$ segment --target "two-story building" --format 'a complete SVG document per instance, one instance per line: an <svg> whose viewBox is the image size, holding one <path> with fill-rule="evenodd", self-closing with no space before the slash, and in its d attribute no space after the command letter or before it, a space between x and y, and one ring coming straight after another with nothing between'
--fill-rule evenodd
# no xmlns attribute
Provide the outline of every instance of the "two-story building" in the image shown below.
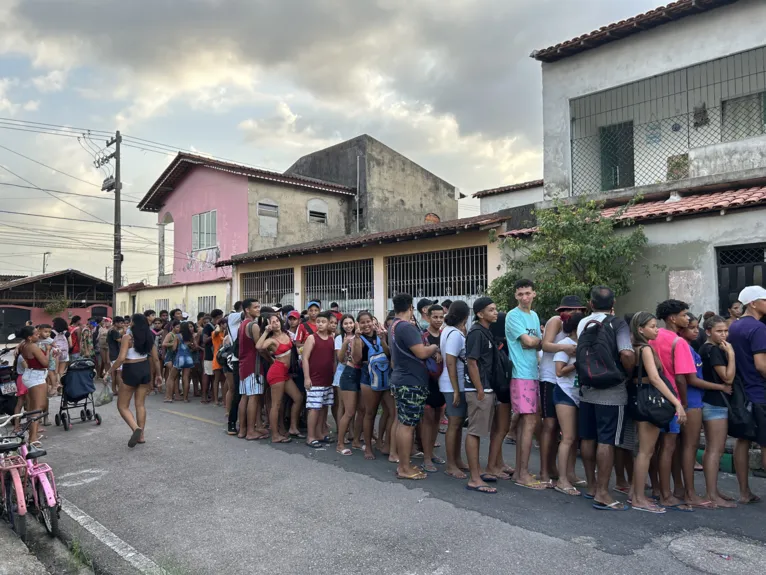
<svg viewBox="0 0 766 575"><path fill-rule="evenodd" d="M531 54L542 63L544 140L544 200L538 207L550 206L550 200L588 195L614 205L640 195L642 202L631 211L644 224L649 243L643 263L665 265L665 271L654 271L648 278L637 268L632 292L619 302L620 311L653 310L657 302L670 297L690 301L694 311L724 311L745 284L766 285L766 54L766 3L761 0L681 0Z"/></svg>
<svg viewBox="0 0 766 575"><path fill-rule="evenodd" d="M503 210L535 204L544 201L544 184L543 180L534 180L532 181L524 182L480 191L473 194L473 197L479 199L480 203L480 213L485 214L494 213Z"/></svg>

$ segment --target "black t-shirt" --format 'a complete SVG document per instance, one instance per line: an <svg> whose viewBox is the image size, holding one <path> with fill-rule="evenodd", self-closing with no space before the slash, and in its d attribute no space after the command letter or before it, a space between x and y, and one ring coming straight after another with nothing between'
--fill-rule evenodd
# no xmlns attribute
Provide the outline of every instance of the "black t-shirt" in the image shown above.
<svg viewBox="0 0 766 575"><path fill-rule="evenodd" d="M107 335L107 343L109 351L109 355L110 361L116 361L119 355L121 342L120 341L121 337L122 337L119 331L115 329L110 329Z"/></svg>
<svg viewBox="0 0 766 575"><path fill-rule="evenodd" d="M728 356L717 346L706 342L700 348L699 353L703 363L703 380L718 384L724 384L714 368L716 366L728 366ZM713 390L705 390L703 396L703 401L711 405L721 407L726 407L725 399L722 396L722 392Z"/></svg>
<svg viewBox="0 0 766 575"><path fill-rule="evenodd" d="M429 344L439 346L440 344L440 335L435 336L430 333L431 332L426 332L427 337Z"/></svg>
<svg viewBox="0 0 766 575"><path fill-rule="evenodd" d="M466 360L473 359L477 361L479 371L484 389L491 391L490 377L494 366L494 356L495 350L493 345L491 332L476 322L472 326L468 332L466 338L465 348L466 352ZM466 370L465 391L477 391L468 376L468 368L466 364Z"/></svg>
<svg viewBox="0 0 766 575"><path fill-rule="evenodd" d="M204 326L203 331L203 338L207 338L208 342L204 346L205 353L204 360L207 361L211 361L214 359L213 354L213 348L212 337L211 337L215 330L215 327L211 324L213 323L209 323Z"/></svg>
<svg viewBox="0 0 766 575"><path fill-rule="evenodd" d="M369 342L369 344L373 346L380 345L377 334L370 337L363 335L365 334L360 334L362 339L362 363L368 362L369 356L369 348L365 341Z"/></svg>

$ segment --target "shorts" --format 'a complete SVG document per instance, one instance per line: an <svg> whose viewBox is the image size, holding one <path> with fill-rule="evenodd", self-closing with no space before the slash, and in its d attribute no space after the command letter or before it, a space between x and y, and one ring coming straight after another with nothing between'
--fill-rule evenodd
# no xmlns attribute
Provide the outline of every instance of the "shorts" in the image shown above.
<svg viewBox="0 0 766 575"><path fill-rule="evenodd" d="M539 385L539 391L543 418L556 418L554 395L554 391L558 386L554 383L546 381L541 381Z"/></svg>
<svg viewBox="0 0 766 575"><path fill-rule="evenodd" d="M703 416L703 421L710 421L717 420L728 419L728 408L726 407L714 406L710 404L703 402L702 414Z"/></svg>
<svg viewBox="0 0 766 575"><path fill-rule="evenodd" d="M23 375L18 375L16 381L17 392L16 396L23 396L27 394L28 390L26 386L24 385L23 380Z"/></svg>
<svg viewBox="0 0 766 575"><path fill-rule="evenodd" d="M458 407L454 407L453 404L454 392L443 392L444 400L445 398L446 408L445 412L447 417L459 417L463 418L467 417L467 413L466 392L459 392L460 400Z"/></svg>
<svg viewBox="0 0 766 575"><path fill-rule="evenodd" d="M752 412L756 425L756 432L754 441L761 447L766 447L766 404L760 403L752 403Z"/></svg>
<svg viewBox="0 0 766 575"><path fill-rule="evenodd" d="M538 412L539 390L539 383L537 380L512 378L511 383L511 403L513 412L519 414L534 414Z"/></svg>
<svg viewBox="0 0 766 575"><path fill-rule="evenodd" d="M618 446L622 444L624 439L625 423L625 406L598 405L581 401L579 408L578 430L581 440L596 440L598 444Z"/></svg>
<svg viewBox="0 0 766 575"><path fill-rule="evenodd" d="M39 385L45 384L47 376L47 369L31 369L27 368L22 375L22 383L28 390Z"/></svg>
<svg viewBox="0 0 766 575"><path fill-rule="evenodd" d="M690 385L687 388L687 409L692 409L697 408L701 409L703 407L703 403L702 399L703 395L703 390Z"/></svg>
<svg viewBox="0 0 766 575"><path fill-rule="evenodd" d="M678 417L677 414L673 416L673 418L668 424L668 425L661 429L661 433L680 434L680 425L678 421Z"/></svg>
<svg viewBox="0 0 766 575"><path fill-rule="evenodd" d="M512 403L510 387L499 392L494 392L497 403L508 404Z"/></svg>
<svg viewBox="0 0 766 575"><path fill-rule="evenodd" d="M214 375L214 371L213 362L212 360L205 360L203 366L204 374L210 376Z"/></svg>
<svg viewBox="0 0 766 575"><path fill-rule="evenodd" d="M339 386L341 391L359 392L360 390L361 369L348 366L345 366L339 380Z"/></svg>
<svg viewBox="0 0 766 575"><path fill-rule="evenodd" d="M491 392L485 392L483 400L479 401L477 392L469 392L465 394L466 398L468 419L467 434L478 437L490 437L492 430L492 426L495 409L495 394Z"/></svg>
<svg viewBox="0 0 766 575"><path fill-rule="evenodd" d="M563 405L577 408L578 406L576 403L560 386L556 385L553 391L553 401L554 405Z"/></svg>
<svg viewBox="0 0 766 575"><path fill-rule="evenodd" d="M339 387L340 385L340 379L341 375L345 368L345 364L339 364L336 369L336 370L334 374L332 385L334 387Z"/></svg>
<svg viewBox="0 0 766 575"><path fill-rule="evenodd" d="M69 353L68 349L60 350L57 360L58 359L59 364L60 363L65 363L69 361Z"/></svg>
<svg viewBox="0 0 766 575"><path fill-rule="evenodd" d="M413 427L417 426L422 417L428 392L427 386L409 385L396 385L391 388L393 396L396 402L397 416L399 423L409 427Z"/></svg>
<svg viewBox="0 0 766 575"><path fill-rule="evenodd" d="M194 367L194 363L191 355L187 354L179 354L181 355L176 355L174 360L173 365L176 369L188 369Z"/></svg>
<svg viewBox="0 0 766 575"><path fill-rule="evenodd" d="M334 399L334 391L332 386L320 387L313 386L308 390L306 392L306 409L313 410L318 410L325 406L332 406Z"/></svg>
<svg viewBox="0 0 766 575"><path fill-rule="evenodd" d="M428 395L426 399L426 405L434 409L441 409L445 404L445 398L443 393L439 389L438 381L429 378L428 389Z"/></svg>
<svg viewBox="0 0 766 575"><path fill-rule="evenodd" d="M239 385L239 389L240 395L250 396L263 395L264 391L263 381L261 377L256 377L255 373L250 375L240 380Z"/></svg>
<svg viewBox="0 0 766 575"><path fill-rule="evenodd" d="M270 386L285 382L291 379L289 371L289 367L279 360L275 360L268 370L267 372L266 379L269 386Z"/></svg>
<svg viewBox="0 0 766 575"><path fill-rule="evenodd" d="M147 360L133 363L123 363L122 378L123 383L131 387L137 387L140 385L150 384L151 380L150 362Z"/></svg>
<svg viewBox="0 0 766 575"><path fill-rule="evenodd" d="M164 361L164 365L168 365L169 364L173 365L175 362L175 353L172 351L167 351L165 355Z"/></svg>

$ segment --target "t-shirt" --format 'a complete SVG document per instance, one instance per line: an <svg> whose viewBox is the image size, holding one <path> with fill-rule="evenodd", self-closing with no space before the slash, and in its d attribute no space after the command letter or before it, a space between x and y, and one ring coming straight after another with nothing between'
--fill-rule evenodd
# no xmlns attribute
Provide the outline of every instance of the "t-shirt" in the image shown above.
<svg viewBox="0 0 766 575"><path fill-rule="evenodd" d="M524 335L540 338L540 321L535 311L525 312L516 307L507 314L506 319L505 329L510 358L513 364L512 378L535 380L539 379L537 350L523 348L520 337Z"/></svg>
<svg viewBox="0 0 766 575"><path fill-rule="evenodd" d="M592 404L601 405L627 405L628 396L626 383L623 383L606 389L598 389L586 386L580 386L580 393L581 401ZM633 351L629 326L622 318L614 317L611 321L611 326L615 333L618 353L622 351ZM602 322L607 318L607 314L603 312L595 312L581 320L577 327L578 338L588 324L592 321ZM615 360L618 367L622 367L618 356Z"/></svg>
<svg viewBox="0 0 766 575"><path fill-rule="evenodd" d="M439 344L444 363L444 367L439 379L439 388L441 392L446 393L454 392L448 371L446 359L448 355L456 358L456 368L459 391L465 391L465 385L464 377L465 369L465 344L466 338L461 331L452 326L446 326L442 331Z"/></svg>
<svg viewBox="0 0 766 575"><path fill-rule="evenodd" d="M216 370L222 369L223 366L220 365L217 360L218 353L223 343L225 336L222 329L217 333L214 331L211 337L213 349L213 369Z"/></svg>
<svg viewBox="0 0 766 575"><path fill-rule="evenodd" d="M424 362L416 358L412 353L410 347L424 343L419 329L407 321L400 320L393 323L389 328L389 337L391 357L394 366L391 377L391 385L428 386L428 372Z"/></svg>
<svg viewBox="0 0 766 575"><path fill-rule="evenodd" d="M678 398L678 391L675 379L676 375L697 374L697 368L693 358L689 344L675 333L665 328L660 328L656 339L649 342L650 346L656 351L660 359L665 375L671 384ZM676 343L673 361L672 357L673 354L672 349L674 341Z"/></svg>
<svg viewBox="0 0 766 575"><path fill-rule="evenodd" d="M110 329L107 336L107 343L109 351L109 355L110 361L116 361L119 355L121 342L120 341L121 335L119 331L115 329Z"/></svg>
<svg viewBox="0 0 766 575"><path fill-rule="evenodd" d="M305 322L300 324L296 332L295 340L299 343L304 343L310 334L316 333L318 329L316 323Z"/></svg>
<svg viewBox="0 0 766 575"><path fill-rule="evenodd" d="M702 399L704 390L689 384L687 387L687 404L690 408L702 406ZM702 360L699 354L690 346L690 350L695 365L697 378L704 380Z"/></svg>
<svg viewBox="0 0 766 575"><path fill-rule="evenodd" d="M212 339L212 335L216 328L211 324L213 323L209 323L204 326L202 334L204 338L210 338L204 346L204 361L212 361L214 358L214 352Z"/></svg>
<svg viewBox="0 0 766 575"><path fill-rule="evenodd" d="M494 354L496 351L491 337L491 333L478 322L473 324L466 337L465 348L465 354L466 360L471 359L476 359L483 387L485 392L492 392L490 380L494 366ZM476 392L475 386L469 377L464 383L466 392Z"/></svg>
<svg viewBox="0 0 766 575"><path fill-rule="evenodd" d="M539 365L539 373L540 381L552 382L556 382L556 374L554 362L554 353L542 351L542 353ZM561 328L561 324L558 323L559 330L553 338L553 343L558 344L567 337ZM546 323L546 331L553 328L553 318Z"/></svg>
<svg viewBox="0 0 766 575"><path fill-rule="evenodd" d="M580 396L575 387L576 369L561 377L556 376L556 383L578 406L580 402ZM575 364L576 358L567 354L566 352L561 351L553 354L554 370L556 362L561 362L567 365ZM569 337L565 337L556 343L574 345L577 343Z"/></svg>
<svg viewBox="0 0 766 575"><path fill-rule="evenodd" d="M706 342L700 348L700 356L702 360L702 379L709 382L720 384L724 383L718 375L715 369L716 366L728 366L728 355L716 345ZM727 407L725 402L721 391L711 390L704 390L703 401L710 405L721 407Z"/></svg>
<svg viewBox="0 0 766 575"><path fill-rule="evenodd" d="M729 326L729 333L728 340L735 352L736 366L736 371L744 386L747 397L751 402L761 404L766 403L766 380L758 371L755 366L754 355L760 353L766 353L766 325L751 316L744 316Z"/></svg>

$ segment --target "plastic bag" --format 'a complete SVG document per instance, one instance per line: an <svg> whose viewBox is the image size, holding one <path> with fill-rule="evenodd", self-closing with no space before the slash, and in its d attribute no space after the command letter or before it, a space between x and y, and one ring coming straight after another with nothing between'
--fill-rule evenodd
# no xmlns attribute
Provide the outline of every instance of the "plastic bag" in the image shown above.
<svg viewBox="0 0 766 575"><path fill-rule="evenodd" d="M97 392L94 398L95 404L98 407L106 404L112 402L114 396L109 386L105 384L102 390Z"/></svg>

